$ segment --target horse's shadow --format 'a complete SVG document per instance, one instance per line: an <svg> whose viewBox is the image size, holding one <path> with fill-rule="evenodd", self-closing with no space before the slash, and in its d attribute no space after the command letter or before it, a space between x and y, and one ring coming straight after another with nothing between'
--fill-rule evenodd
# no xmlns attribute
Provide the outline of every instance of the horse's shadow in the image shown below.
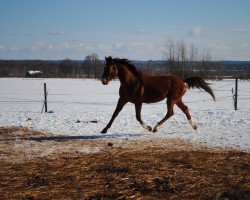
<svg viewBox="0 0 250 200"><path fill-rule="evenodd" d="M38 142L45 141L60 141L79 140L86 140L105 139L115 139L119 138L124 139L134 137L140 137L144 135L145 134L133 134L129 133L127 134L115 133L113 134L102 134L90 135L86 135L68 136L56 136L32 137L25 137L2 139L3 140L17 140L36 141L40 141Z"/></svg>

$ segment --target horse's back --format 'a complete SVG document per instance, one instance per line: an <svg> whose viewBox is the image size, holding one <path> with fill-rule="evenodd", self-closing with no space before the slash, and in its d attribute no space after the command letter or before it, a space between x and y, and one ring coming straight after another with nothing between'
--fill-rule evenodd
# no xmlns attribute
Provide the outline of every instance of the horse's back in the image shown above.
<svg viewBox="0 0 250 200"><path fill-rule="evenodd" d="M178 77L173 75L157 76L151 76L143 75L142 77L143 91L143 101L146 103L157 102L165 99L166 98L170 96L175 96L181 93L185 90L186 90L184 81Z"/></svg>
<svg viewBox="0 0 250 200"><path fill-rule="evenodd" d="M181 87L183 85L185 85L184 81L180 78L176 76L169 74L170 75L158 76L148 76L144 74L142 76L142 80L145 87L149 87L149 88L153 87L155 89L156 87L162 90L168 90L170 88L175 88L176 86Z"/></svg>

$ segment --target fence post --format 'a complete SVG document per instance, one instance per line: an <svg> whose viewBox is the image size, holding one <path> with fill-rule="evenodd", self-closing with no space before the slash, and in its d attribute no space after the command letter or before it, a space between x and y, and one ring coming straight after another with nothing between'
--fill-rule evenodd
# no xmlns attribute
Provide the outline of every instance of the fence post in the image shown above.
<svg viewBox="0 0 250 200"><path fill-rule="evenodd" d="M238 90L238 78L236 78L235 83L235 89L234 102L234 107L236 111L237 109L237 104Z"/></svg>
<svg viewBox="0 0 250 200"><path fill-rule="evenodd" d="M46 83L44 83L44 103L45 109L45 113L47 113L47 96Z"/></svg>

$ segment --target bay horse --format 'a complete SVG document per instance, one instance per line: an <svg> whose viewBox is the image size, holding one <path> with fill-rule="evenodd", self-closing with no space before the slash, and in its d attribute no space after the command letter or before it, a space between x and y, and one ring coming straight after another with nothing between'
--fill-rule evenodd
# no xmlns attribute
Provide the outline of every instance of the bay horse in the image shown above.
<svg viewBox="0 0 250 200"><path fill-rule="evenodd" d="M215 97L212 90L204 80L200 77L194 77L188 78L184 80L178 77L173 75L157 76L149 76L140 71L139 72L129 59L112 58L111 56L105 58L106 62L106 66L103 73L101 80L103 85L107 85L112 78L118 77L120 82L119 96L120 96L118 101L117 106L109 122L105 128L100 132L105 134L111 126L114 120L127 102L135 103L136 119L141 123L142 127L149 131L157 132L160 126L174 114L173 109L175 104L181 109L186 116L192 128L196 130L198 126L194 123L193 123L187 106L183 103L182 98L188 88L201 88L211 95L215 102ZM141 113L142 103L155 103L163 100L167 98L167 113L165 117L160 121L156 125L153 129L149 126L144 123L141 118Z"/></svg>

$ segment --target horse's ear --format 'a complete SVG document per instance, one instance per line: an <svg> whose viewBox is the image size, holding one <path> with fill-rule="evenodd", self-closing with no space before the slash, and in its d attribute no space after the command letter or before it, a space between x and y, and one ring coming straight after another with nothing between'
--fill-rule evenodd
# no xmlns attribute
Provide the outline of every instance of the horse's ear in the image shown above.
<svg viewBox="0 0 250 200"><path fill-rule="evenodd" d="M106 62L111 63L112 61L112 57L110 55L109 57L105 57Z"/></svg>

